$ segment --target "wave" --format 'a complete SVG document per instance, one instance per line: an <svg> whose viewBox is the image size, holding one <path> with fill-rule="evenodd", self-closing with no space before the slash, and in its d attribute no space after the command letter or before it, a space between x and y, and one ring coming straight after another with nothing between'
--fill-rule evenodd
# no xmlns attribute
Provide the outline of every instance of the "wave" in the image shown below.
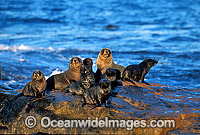
<svg viewBox="0 0 200 135"><path fill-rule="evenodd" d="M88 53L96 53L98 54L100 50L83 50L79 48L75 49L77 48L72 49L66 48L56 48L56 49L52 47L40 47L36 48L29 46L24 45L22 44L18 46L14 45L15 46L9 46L1 44L0 45L0 51L10 51L14 52L23 51L27 52L32 51L51 52L50 53L54 52L59 53L78 52L83 53L87 52ZM151 53L156 54L165 54L170 52L158 51L160 52L152 51L126 51L112 50L112 49L110 50L114 53L125 54L153 54Z"/></svg>
<svg viewBox="0 0 200 135"><path fill-rule="evenodd" d="M14 45L15 46L9 46L1 44L0 45L0 51L11 51L15 52L20 51L29 51L44 50L51 51L55 51L55 49L51 47L43 48L45 47L36 48L30 47L32 46L27 46L22 44L18 46ZM62 48L59 48L58 51L62 50Z"/></svg>
<svg viewBox="0 0 200 135"><path fill-rule="evenodd" d="M5 46L7 45L0 44L0 50L3 51L11 51L16 52L21 50L26 51L30 51L34 49L32 47L23 45L23 44L19 46L13 46L9 47L11 46Z"/></svg>
<svg viewBox="0 0 200 135"><path fill-rule="evenodd" d="M38 52L42 52L53 53L51 52L63 54L68 53L74 52L79 53L93 53L98 54L100 50L101 49L93 50L88 49L72 48L63 48L65 47L59 48L54 48L50 46L48 47L35 47L24 45L22 44L18 46L14 45L15 46L10 46L2 44L0 44L0 51L9 51L16 52L21 51L26 52L33 51ZM167 50L166 51L160 50L142 50L128 51L122 50L124 51L111 49L112 53L125 54L152 54L163 55L168 54L166 55L173 54L177 54L182 55L182 53L181 51L177 51ZM197 53L198 55L199 51L197 50L193 51L194 54L193 55ZM19 61L25 61L24 59L20 59ZM180 57L179 55L178 57Z"/></svg>

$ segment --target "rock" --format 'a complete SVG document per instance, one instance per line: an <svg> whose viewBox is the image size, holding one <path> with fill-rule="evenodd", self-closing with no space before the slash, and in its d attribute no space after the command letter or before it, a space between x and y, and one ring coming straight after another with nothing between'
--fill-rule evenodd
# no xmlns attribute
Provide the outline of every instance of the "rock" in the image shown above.
<svg viewBox="0 0 200 135"><path fill-rule="evenodd" d="M41 98L36 98L21 96L11 95L0 93L0 133L3 134L64 134L81 134L85 133L90 134L169 134L184 134L182 133L191 134L200 133L200 119L199 98L200 90L178 89L175 87L164 86L155 84L148 86L138 83L139 84L121 86L116 88L118 95L109 99L109 104L110 108L100 107L90 110L94 105L86 105L82 108L82 101L80 96L73 95L70 93L66 93L59 91L51 91L46 93L45 97ZM90 117L92 121L97 117L104 120L107 116L111 120L147 120L147 125L152 120L162 120L171 119L175 120L176 124L175 128L134 128L129 131L124 128L54 128L50 127L46 128L42 127L40 122L43 117L48 117L52 120L77 120L75 119L86 120ZM34 116L37 122L36 126L30 129L25 126L25 119L29 116Z"/></svg>

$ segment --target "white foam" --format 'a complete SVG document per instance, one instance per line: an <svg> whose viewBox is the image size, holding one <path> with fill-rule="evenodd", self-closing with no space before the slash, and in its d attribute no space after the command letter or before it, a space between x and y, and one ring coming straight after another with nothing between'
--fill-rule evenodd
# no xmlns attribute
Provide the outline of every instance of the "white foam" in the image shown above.
<svg viewBox="0 0 200 135"><path fill-rule="evenodd" d="M64 48L58 48L57 51L64 51L66 49Z"/></svg>
<svg viewBox="0 0 200 135"><path fill-rule="evenodd" d="M59 71L59 69L57 67L49 76L45 76L46 81L50 76L58 74L65 72L63 71Z"/></svg>
<svg viewBox="0 0 200 135"><path fill-rule="evenodd" d="M10 36L10 34L0 34L0 37L6 37Z"/></svg>
<svg viewBox="0 0 200 135"><path fill-rule="evenodd" d="M32 50L32 48L28 46L26 46L22 44L23 45L18 46L17 49L20 50Z"/></svg>
<svg viewBox="0 0 200 135"><path fill-rule="evenodd" d="M55 49L51 47L46 48L50 51L55 51Z"/></svg>
<svg viewBox="0 0 200 135"><path fill-rule="evenodd" d="M8 46L6 46L2 44L0 44L0 50L9 50L11 48Z"/></svg>
<svg viewBox="0 0 200 135"><path fill-rule="evenodd" d="M14 80L12 80L7 83L9 84L13 84L17 82Z"/></svg>
<svg viewBox="0 0 200 135"><path fill-rule="evenodd" d="M29 51L34 49L32 47L23 45L23 44L19 46L13 46L9 47L11 46L5 46L7 45L0 44L0 50L10 50L14 52L17 52L19 50L24 50Z"/></svg>
<svg viewBox="0 0 200 135"><path fill-rule="evenodd" d="M27 60L23 59L19 59L20 62L27 62Z"/></svg>

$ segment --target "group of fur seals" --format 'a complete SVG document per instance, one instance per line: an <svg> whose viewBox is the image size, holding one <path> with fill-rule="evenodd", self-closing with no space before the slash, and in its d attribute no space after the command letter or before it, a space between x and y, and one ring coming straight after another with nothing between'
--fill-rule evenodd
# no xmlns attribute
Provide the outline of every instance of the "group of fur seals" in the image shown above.
<svg viewBox="0 0 200 135"><path fill-rule="evenodd" d="M73 82L80 81L80 68L82 64L82 60L78 57L74 57L70 60L69 69L63 73L51 76L47 80L46 82L43 72L42 74L42 71L37 70L32 73L32 81L27 83L24 88L21 94L22 95L26 96L41 97L43 96L46 89L50 90L55 89L60 90L64 90L69 84Z"/></svg>
<svg viewBox="0 0 200 135"><path fill-rule="evenodd" d="M83 97L84 104L94 104L98 106L104 103L106 107L108 99L112 94L112 90L117 86L121 86L122 84L121 80L134 80L138 82L140 79L143 84L145 75L149 72L150 68L159 62L151 59L147 59L142 62L138 65L131 65L124 68L123 66L115 64L112 58L112 53L110 49L104 47L99 53L97 60L97 70L95 74L92 69L93 65L93 62L91 58L87 58L82 61L79 57L74 57L70 60L69 69L62 73L51 76L45 81L44 75L41 71L37 70L33 72L32 77L32 82L27 83L21 94L27 96L42 97L46 89L49 90L63 90L71 92L74 94L79 95Z"/></svg>
<svg viewBox="0 0 200 135"><path fill-rule="evenodd" d="M99 83L95 83L95 81L94 74L92 70L93 62L91 58L87 58L83 60L83 64L80 69L80 73L81 73L80 77L80 81L71 83L71 84L67 86L65 90L77 95L82 96L84 104L83 103L83 107L85 104L93 104L97 106L99 106L104 103L105 103L105 106L107 106L107 101L109 98L109 97L114 95L115 94L111 93L111 86L113 90L114 88L114 87L119 85L119 83L116 79L116 73L115 69L109 68L106 71L101 77L101 79Z"/></svg>
<svg viewBox="0 0 200 135"><path fill-rule="evenodd" d="M25 86L21 94L25 96L28 96L41 97L43 96L46 88L46 83L45 78L43 72L39 71L40 70L35 70L32 74L32 81L28 82Z"/></svg>
<svg viewBox="0 0 200 135"><path fill-rule="evenodd" d="M132 80L130 79L137 81L138 83L140 79L142 83L145 83L144 80L145 75L149 72L150 68L157 64L158 62L158 61L151 59L147 59L143 61L138 65L131 65L127 66L123 72L122 77L125 80Z"/></svg>

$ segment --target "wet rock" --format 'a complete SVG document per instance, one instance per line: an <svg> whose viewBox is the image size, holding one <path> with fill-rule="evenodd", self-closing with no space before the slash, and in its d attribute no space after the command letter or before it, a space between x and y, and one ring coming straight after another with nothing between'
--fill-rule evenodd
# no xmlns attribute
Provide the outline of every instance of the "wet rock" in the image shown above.
<svg viewBox="0 0 200 135"><path fill-rule="evenodd" d="M59 91L53 91L47 92L45 97L41 98L34 98L22 96L10 95L0 93L0 133L25 134L51 134L53 133L58 134L69 133L73 134L77 133L100 134L171 134L196 134L200 133L200 117L199 100L198 96L200 92L199 90L180 89L173 87L154 84L150 86L139 83L132 85L125 81L123 86L115 88L119 95L115 97L110 98L108 104L111 108L107 108L103 106L90 110L94 105L86 105L82 108L82 100L81 96L72 95L71 93L66 93ZM134 128L129 131L124 128L49 128L43 128L40 123L40 122L43 117L48 117L52 120L76 120L74 119L87 120L90 116L92 121L97 117L104 120L106 116L110 119L127 120L147 120L147 125L152 120L156 120L171 119L175 120L176 124L175 128ZM37 123L35 127L30 129L25 126L25 119L29 116L35 116Z"/></svg>

